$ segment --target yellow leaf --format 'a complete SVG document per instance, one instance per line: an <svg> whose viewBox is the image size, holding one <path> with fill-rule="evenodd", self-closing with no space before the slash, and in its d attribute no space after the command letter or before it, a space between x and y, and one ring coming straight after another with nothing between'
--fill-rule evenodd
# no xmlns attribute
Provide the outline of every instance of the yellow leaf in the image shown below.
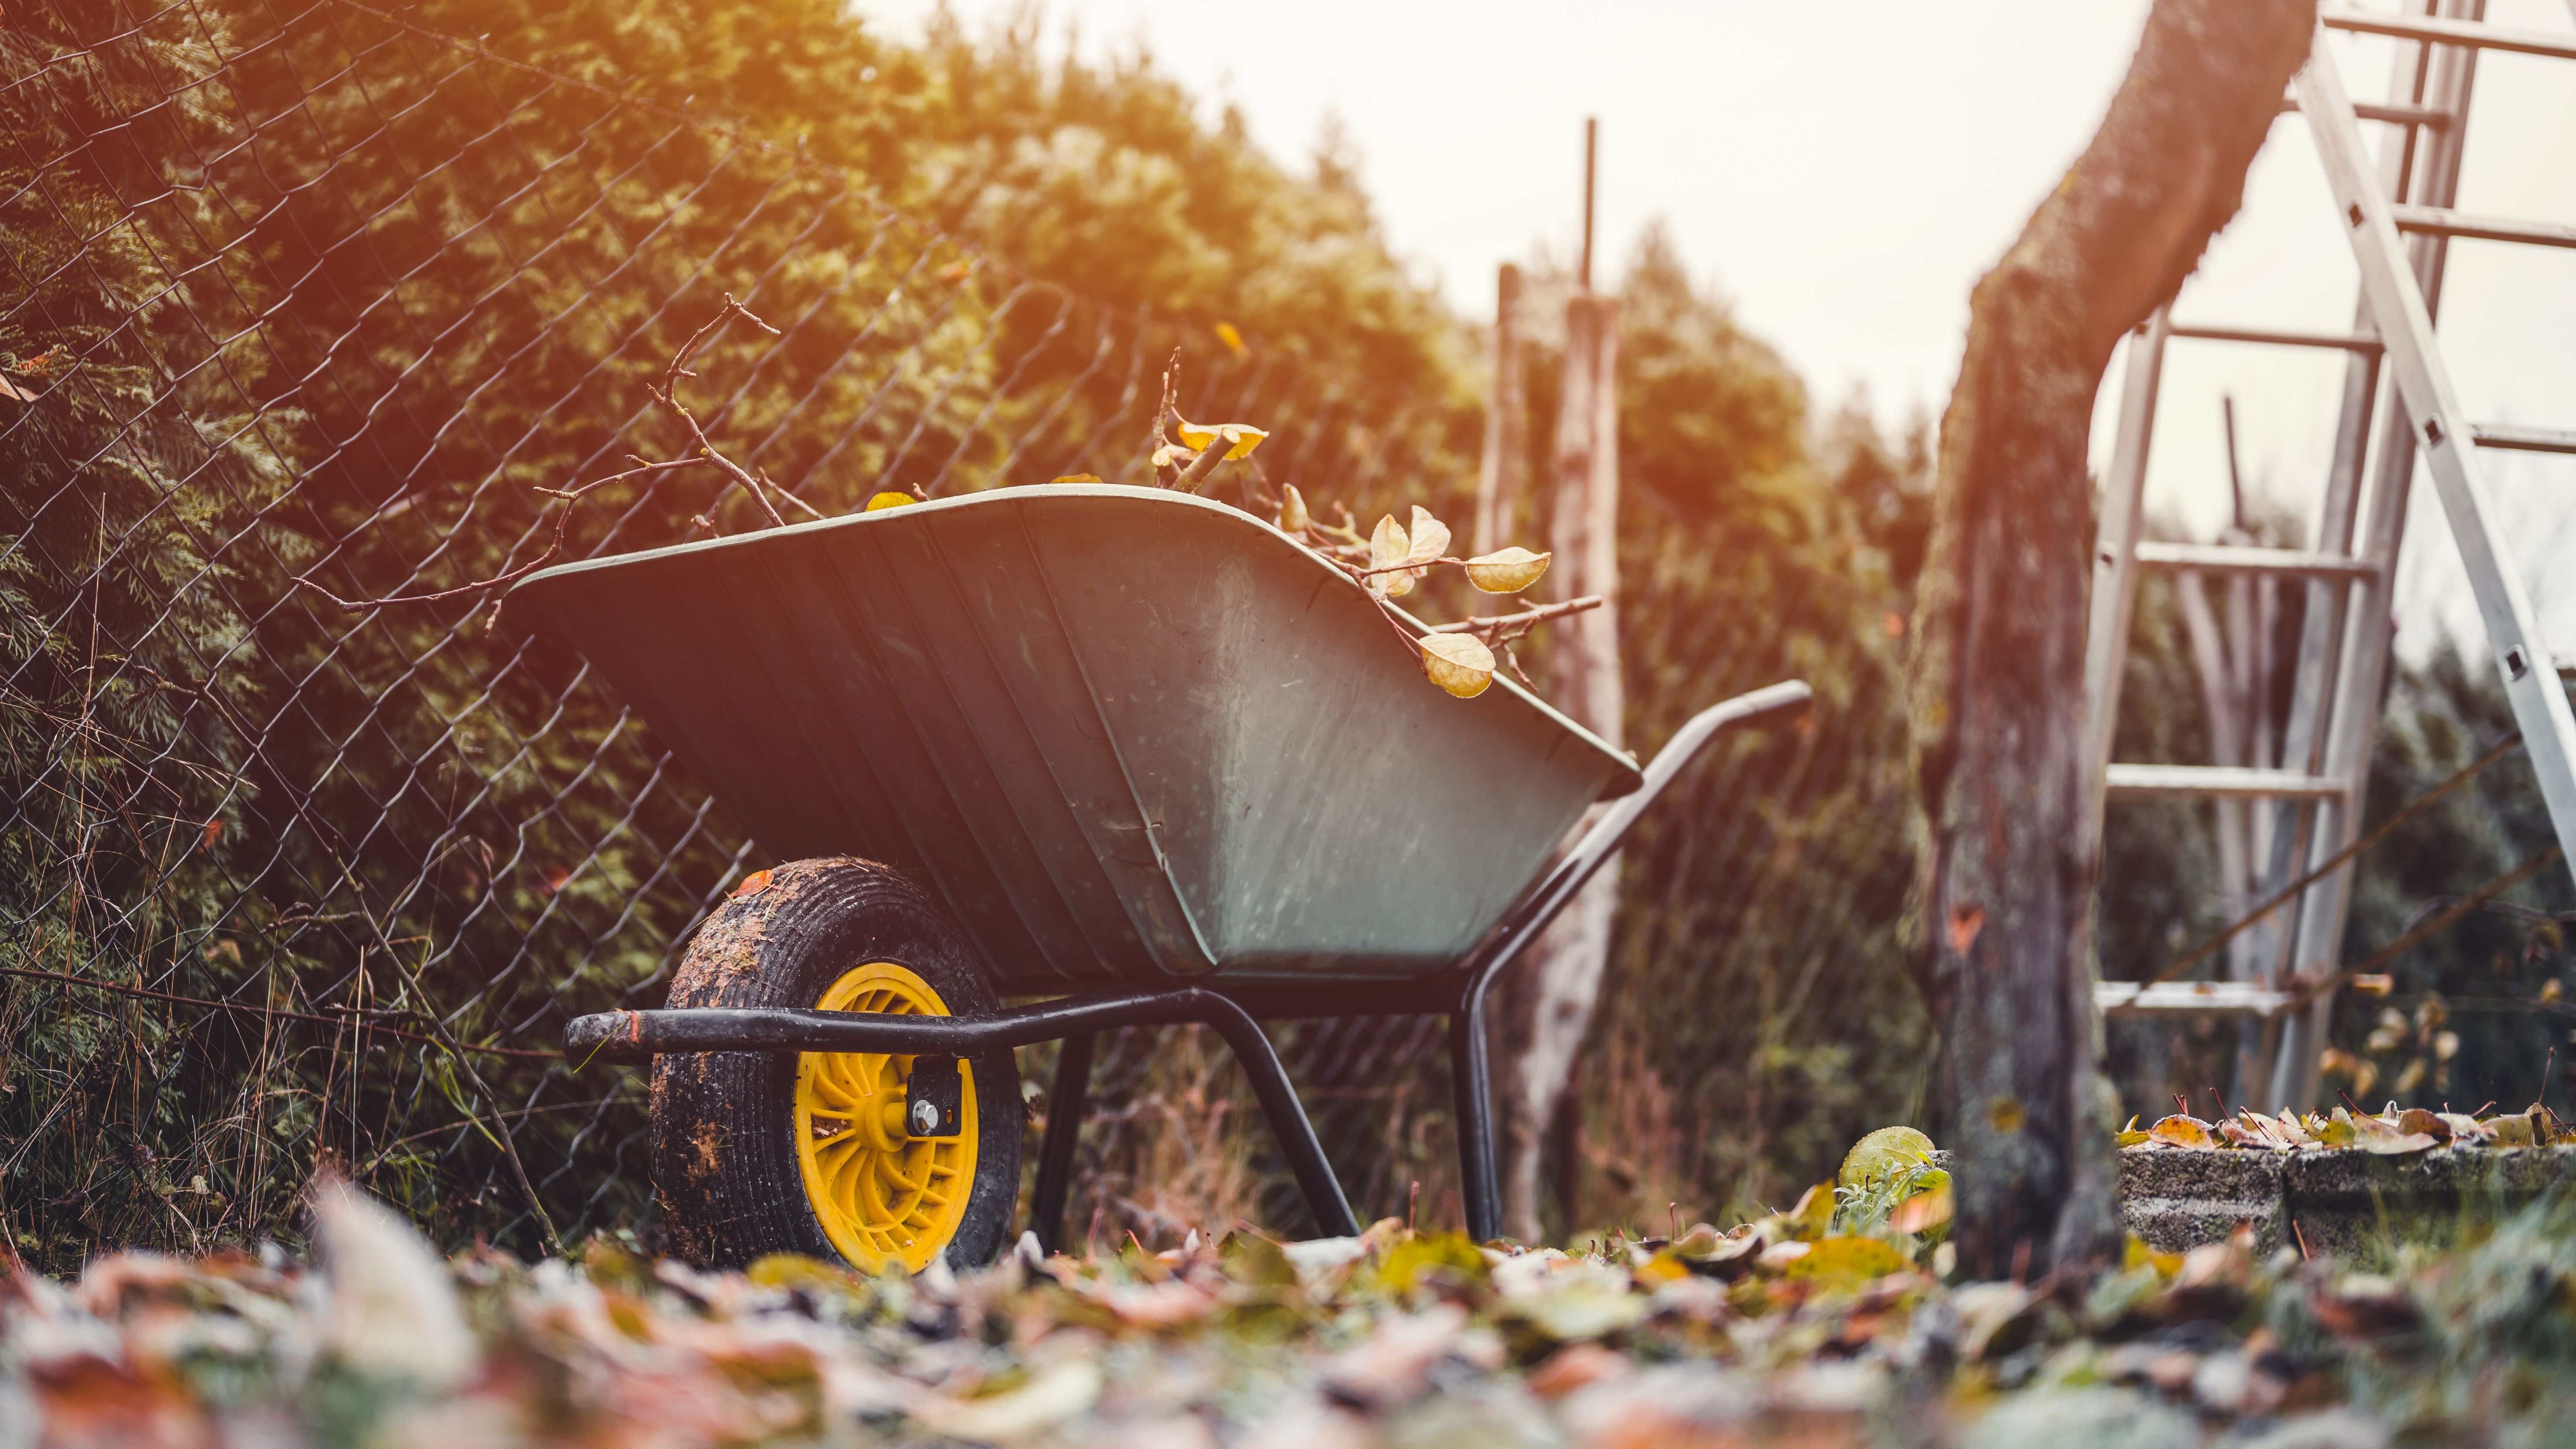
<svg viewBox="0 0 2576 1449"><path fill-rule="evenodd" d="M1937 1149L1931 1138L1913 1127L1893 1126L1870 1132L1849 1150L1837 1175L1840 1187L1858 1187L1872 1181L1883 1180L1910 1168L1931 1162Z"/></svg>
<svg viewBox="0 0 2576 1449"><path fill-rule="evenodd" d="M1219 435L1229 446L1225 456L1226 460L1239 460L1251 454L1268 435L1265 430L1242 424L1229 424L1219 429Z"/></svg>
<svg viewBox="0 0 2576 1449"><path fill-rule="evenodd" d="M1097 484L1104 482L1097 474L1087 473L1060 476L1050 480L1057 484Z"/></svg>
<svg viewBox="0 0 2576 1449"><path fill-rule="evenodd" d="M1880 1239L1845 1236L1824 1238L1814 1243L1809 1251L1790 1261L1783 1271L1787 1278L1814 1280L1827 1287L1856 1288L1907 1267L1907 1259L1895 1246Z"/></svg>
<svg viewBox="0 0 2576 1449"><path fill-rule="evenodd" d="M1406 560L1410 544L1405 529L1389 515L1381 517L1370 538L1370 566L1371 570L1390 569ZM1397 598L1409 593L1413 583L1412 573L1407 569L1391 572L1371 573L1366 582L1369 593L1380 598Z"/></svg>
<svg viewBox="0 0 2576 1449"><path fill-rule="evenodd" d="M1406 557L1409 562L1426 563L1444 556L1451 540L1451 530L1421 506L1414 505L1407 531L1410 543Z"/></svg>
<svg viewBox="0 0 2576 1449"><path fill-rule="evenodd" d="M2196 1149L2215 1150L2220 1144L2208 1124L2187 1114L2174 1114L2159 1120L2149 1131L2150 1140L2169 1145Z"/></svg>
<svg viewBox="0 0 2576 1449"><path fill-rule="evenodd" d="M1824 1236L1829 1230L1837 1201L1832 1183L1818 1183L1806 1190L1786 1216L1791 1230L1800 1240L1811 1241Z"/></svg>
<svg viewBox="0 0 2576 1449"><path fill-rule="evenodd" d="M1219 340L1236 356L1242 356L1247 350L1241 334L1232 324L1220 321L1214 325L1214 331Z"/></svg>
<svg viewBox="0 0 2576 1449"><path fill-rule="evenodd" d="M918 501L909 494L892 491L882 491L873 495L865 505L864 512L874 512L906 506Z"/></svg>
<svg viewBox="0 0 2576 1449"><path fill-rule="evenodd" d="M1425 635L1420 641L1426 675L1447 692L1458 698L1471 698L1483 692L1491 683L1495 667L1494 657L1486 645L1471 635L1459 633Z"/></svg>
<svg viewBox="0 0 2576 1449"><path fill-rule="evenodd" d="M1280 529L1293 535L1304 532L1311 524L1311 518L1302 495L1294 485L1283 485L1281 506L1276 523Z"/></svg>
<svg viewBox="0 0 2576 1449"><path fill-rule="evenodd" d="M1552 553L1535 553L1516 545L1468 560L1465 572L1471 584L1480 591L1496 594L1516 594L1536 583L1545 573L1552 559Z"/></svg>
<svg viewBox="0 0 2576 1449"><path fill-rule="evenodd" d="M1193 450L1203 449L1216 439L1220 430L1220 425L1202 425L1176 419L1178 433L1183 443Z"/></svg>
<svg viewBox="0 0 2576 1449"><path fill-rule="evenodd" d="M2157 1251L2133 1233L2126 1236L2124 1250L2124 1267L2133 1270L2140 1267L2152 1267L2160 1276L2169 1278L2179 1271L2182 1265L2183 1254Z"/></svg>

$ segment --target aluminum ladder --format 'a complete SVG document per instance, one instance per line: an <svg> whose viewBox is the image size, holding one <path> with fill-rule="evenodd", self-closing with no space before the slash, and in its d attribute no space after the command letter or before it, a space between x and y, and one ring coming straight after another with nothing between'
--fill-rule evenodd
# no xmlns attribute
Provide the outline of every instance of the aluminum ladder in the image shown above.
<svg viewBox="0 0 2576 1449"><path fill-rule="evenodd" d="M2085 730L2097 848L2107 800L2205 797L2268 813L2268 852L2247 907L2323 866L2355 838L2391 652L2390 598L2415 464L2420 452L2446 514L2559 842L2576 870L2576 720L2500 531L2478 460L2479 447L2576 454L2576 430L2476 425L2462 417L2433 330L2451 237L2576 248L2576 227L2460 214L2455 204L2476 60L2487 49L2576 61L2576 33L2513 31L2483 24L2485 0L2426 0L2419 13L2393 14L2327 6L2290 104L2305 117L2361 273L2354 326L2341 334L2179 324L2162 308L2131 338L2098 534L2086 666ZM2338 350L2347 356L2342 406L2313 550L2158 543L2138 537L2163 353L2175 339ZM2291 708L2276 737L2252 739L2256 761L2228 766L2122 764L2111 760L2122 671L2140 571L2149 568L2275 578L2306 589ZM2329 979L2340 959L2352 877L2349 863L2323 876L2230 944L2224 982L2096 983L2105 1012L2185 1012L2243 1017L2237 1095L2304 1108L2314 1103L2330 993L2296 1010L2300 983ZM2325 39L2333 29L2388 36L2401 42L2388 104L2353 104ZM2384 154L2374 161L2361 138L2364 120L2396 129Z"/></svg>

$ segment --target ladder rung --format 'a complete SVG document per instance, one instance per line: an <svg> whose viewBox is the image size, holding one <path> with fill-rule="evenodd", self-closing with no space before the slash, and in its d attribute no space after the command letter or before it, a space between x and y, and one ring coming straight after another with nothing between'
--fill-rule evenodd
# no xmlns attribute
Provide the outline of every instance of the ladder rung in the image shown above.
<svg viewBox="0 0 2576 1449"><path fill-rule="evenodd" d="M2257 547L2160 542L2142 542L2136 546L2135 556L2140 564L2162 568L2252 572L2300 577L2356 579L2374 577L2378 571L2370 562L2339 554Z"/></svg>
<svg viewBox="0 0 2576 1449"><path fill-rule="evenodd" d="M2560 33L2508 29L2470 21L2380 14L2341 8L2327 8L2320 13L2324 24L2333 29L2564 59L2576 59L2576 36Z"/></svg>
<svg viewBox="0 0 2576 1449"><path fill-rule="evenodd" d="M2478 424L2471 427L2472 438L2480 445L2498 449L2576 455L2576 430L2533 427L2501 424Z"/></svg>
<svg viewBox="0 0 2576 1449"><path fill-rule="evenodd" d="M2106 770L2106 794L2113 797L2164 796L2253 798L2340 798L2348 792L2341 780L2284 770L2241 767L2113 763Z"/></svg>
<svg viewBox="0 0 2576 1449"><path fill-rule="evenodd" d="M2095 983L2096 1005L2107 1014L2167 1012L2272 1015L2296 1003L2290 993L2251 982L2207 982L2173 981L2149 983L2104 981Z"/></svg>
<svg viewBox="0 0 2576 1449"><path fill-rule="evenodd" d="M2169 329L2172 337L2367 352L2379 352L2384 346L2377 336L2362 334L2310 332L2278 329L2175 325Z"/></svg>
<svg viewBox="0 0 2576 1449"><path fill-rule="evenodd" d="M2400 124L2444 128L2452 123L2450 112L2431 106L2355 103L2354 113L2362 119ZM2285 97L2282 108L2283 114L2293 114L2299 111L2295 97Z"/></svg>
<svg viewBox="0 0 2576 1449"><path fill-rule="evenodd" d="M2576 225L2472 215L2445 208L2400 204L2391 207L2397 225L2401 231L2464 238L2471 238L2556 247L2576 248Z"/></svg>

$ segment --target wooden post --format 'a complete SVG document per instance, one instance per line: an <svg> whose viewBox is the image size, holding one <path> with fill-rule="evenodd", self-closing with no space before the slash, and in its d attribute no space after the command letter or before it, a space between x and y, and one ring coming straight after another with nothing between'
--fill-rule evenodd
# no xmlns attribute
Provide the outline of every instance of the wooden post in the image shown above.
<svg viewBox="0 0 2576 1449"><path fill-rule="evenodd" d="M1617 300L1579 294L1568 303L1564 368L1554 458L1551 592L1560 598L1599 593L1610 603L1562 622L1553 637L1554 701L1568 715L1615 746L1623 742L1624 699L1617 631ZM1517 1076L1521 1099L1507 1118L1511 1125L1503 1187L1505 1233L1528 1243L1539 1240L1540 1142L1568 1089L1606 968L1620 867L1615 858L1600 870L1532 948L1529 1033Z"/></svg>
<svg viewBox="0 0 2576 1449"><path fill-rule="evenodd" d="M1492 359L1492 382L1485 423L1472 541L1475 553L1484 554L1512 544L1517 502L1525 487L1528 430L1519 321L1522 281L1518 266L1507 263L1499 268ZM1476 595L1477 612L1487 612L1493 596Z"/></svg>
<svg viewBox="0 0 2576 1449"><path fill-rule="evenodd" d="M2100 1261L2119 1243L2112 1198L2114 1103L2100 1073L2092 937L2096 845L2089 818L2081 706L2091 512L2086 443L2099 379L2119 338L2175 293L2213 235L2238 209L2245 172L2280 110L2283 88L2308 55L2316 0L2155 0L2131 66L2090 144L1974 292L1961 376L1942 423L1932 536L1921 580L1908 660L1910 754L1923 844L1911 926L1915 970L1946 1036L1940 1085L1958 1200L1958 1269L1972 1280L2028 1275Z"/></svg>

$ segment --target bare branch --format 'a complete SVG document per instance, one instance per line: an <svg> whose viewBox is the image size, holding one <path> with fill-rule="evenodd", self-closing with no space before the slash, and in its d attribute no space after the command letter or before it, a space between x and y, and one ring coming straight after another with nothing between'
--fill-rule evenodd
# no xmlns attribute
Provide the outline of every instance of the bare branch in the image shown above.
<svg viewBox="0 0 2576 1449"><path fill-rule="evenodd" d="M1587 595L1509 614L1431 626L1428 633L1467 633L1475 635L1489 644L1519 638L1535 625L1572 614L1603 606L1607 600L1603 595Z"/></svg>
<svg viewBox="0 0 2576 1449"><path fill-rule="evenodd" d="M1147 455L1158 484L1164 484L1159 465L1153 464L1151 460L1168 442L1171 428L1177 421L1175 402L1178 370L1180 366L1181 348L1175 345L1164 371L1162 395L1159 407L1149 433Z"/></svg>
<svg viewBox="0 0 2576 1449"><path fill-rule="evenodd" d="M1220 437L1199 452L1188 468L1176 479L1176 485L1180 490L1193 493L1200 491L1217 466L1223 461L1229 448L1224 439Z"/></svg>

